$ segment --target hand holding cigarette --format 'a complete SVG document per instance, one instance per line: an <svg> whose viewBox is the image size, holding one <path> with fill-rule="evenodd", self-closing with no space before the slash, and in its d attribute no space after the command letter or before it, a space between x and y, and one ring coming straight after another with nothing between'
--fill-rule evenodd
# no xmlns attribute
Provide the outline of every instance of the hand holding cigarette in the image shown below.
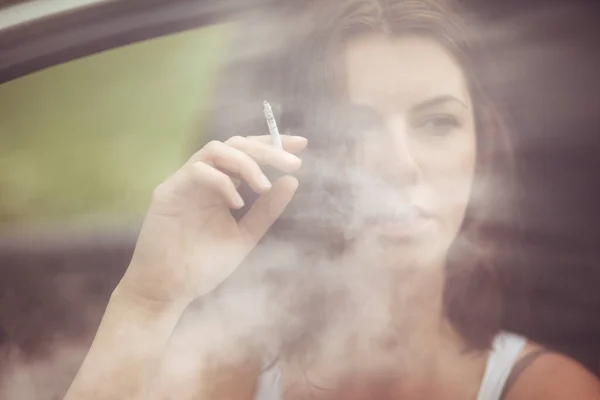
<svg viewBox="0 0 600 400"><path fill-rule="evenodd" d="M90 398L106 380L106 370L113 381L122 382L121 376L132 376L121 385L101 386L107 389L95 398L130 398L131 393L145 392L148 381L154 376L171 334L187 305L196 298L208 294L232 274L288 205L298 186L297 178L287 175L271 182L263 173L263 165L269 165L289 175L300 167L302 161L293 154L307 147L307 139L300 137L278 136L281 149L273 147L271 135L249 137L235 136L224 142L211 141L195 154L177 171L156 188L127 271L114 291L93 344L65 399ZM231 211L245 206L236 185L242 179L260 196L240 220L235 219Z"/></svg>
<svg viewBox="0 0 600 400"><path fill-rule="evenodd" d="M147 215L130 265L120 285L131 291L137 291L136 297L152 299L160 298L166 301L190 301L211 291L230 275L281 214L295 193L298 183L297 179L288 175L300 169L301 160L293 154L302 151L308 143L305 138L279 134L271 107L266 101L264 107L270 135L244 137L235 136L224 142L212 141L191 157L183 167L157 187ZM259 197L238 221L230 212L244 207L244 202L238 190L240 181L244 181ZM271 182L264 172L263 167L269 165L285 175Z"/></svg>

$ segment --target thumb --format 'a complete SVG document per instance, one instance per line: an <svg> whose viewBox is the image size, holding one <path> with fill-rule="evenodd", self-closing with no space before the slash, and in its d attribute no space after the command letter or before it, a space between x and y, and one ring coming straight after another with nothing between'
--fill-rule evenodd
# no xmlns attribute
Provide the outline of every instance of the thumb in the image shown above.
<svg viewBox="0 0 600 400"><path fill-rule="evenodd" d="M239 227L242 234L246 240L252 247L258 243L272 225L283 212L293 197L298 187L298 181L295 177L289 176L284 176L275 181L271 189L266 193L259 197L250 209L239 222Z"/></svg>

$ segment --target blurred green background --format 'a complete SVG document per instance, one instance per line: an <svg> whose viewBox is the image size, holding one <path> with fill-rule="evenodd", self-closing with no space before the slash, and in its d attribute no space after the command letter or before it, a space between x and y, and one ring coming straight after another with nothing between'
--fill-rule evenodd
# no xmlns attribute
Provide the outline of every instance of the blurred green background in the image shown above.
<svg viewBox="0 0 600 400"><path fill-rule="evenodd" d="M174 34L114 49L46 69L0 85L0 229L24 225L39 225L59 223L111 223L142 216L153 188L180 165L199 142L202 134L202 127L229 43L231 26L219 25Z"/></svg>

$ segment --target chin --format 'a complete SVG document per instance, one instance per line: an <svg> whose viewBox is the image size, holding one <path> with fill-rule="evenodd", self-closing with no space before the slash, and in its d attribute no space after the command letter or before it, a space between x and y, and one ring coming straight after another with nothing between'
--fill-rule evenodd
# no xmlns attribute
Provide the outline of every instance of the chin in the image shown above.
<svg viewBox="0 0 600 400"><path fill-rule="evenodd" d="M367 264L386 269L389 268L410 270L414 269L431 268L437 268L444 264L449 246L449 244L438 235L433 235L412 240L408 240L404 237L399 237L391 235L371 235L363 237L356 249L356 250Z"/></svg>

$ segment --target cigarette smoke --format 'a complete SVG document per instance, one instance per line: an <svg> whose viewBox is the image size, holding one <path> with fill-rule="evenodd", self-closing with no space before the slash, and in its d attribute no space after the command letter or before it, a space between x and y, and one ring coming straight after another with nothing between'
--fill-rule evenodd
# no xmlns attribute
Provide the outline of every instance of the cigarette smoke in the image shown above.
<svg viewBox="0 0 600 400"><path fill-rule="evenodd" d="M301 355L303 364L309 364L315 353L351 368L366 360L375 365L405 365L409 353L395 347L392 353L381 344L380 334L393 328L396 341L406 346L409 327L418 323L419 308L413 308L419 286L411 287L414 271L410 267L400 273L378 268L368 256L350 259L339 252L318 252L318 245L339 236L342 243L356 239L365 220L382 214L405 214L406 197L398 188L369 173L348 166L344 146L340 145L340 154L328 157L307 153L303 157L312 181L306 183L322 189L308 195L301 193L290 211L294 225L304 227L311 236L297 242L284 238L270 238L261 244L238 271L214 293L192 305L180 322L156 382L156 397L193 398L202 387L202 372L211 368L213 362L233 365L244 362L253 351L259 350L267 363L289 352ZM257 83L249 78L259 71L264 60L268 60L289 46L285 32L307 30L307 22L300 15L288 15L289 10L257 8L238 16L240 40L231 52L222 92L217 100L214 113L220 139L239 134L254 134L267 132L261 112L262 99L272 100L276 116L284 107L267 84L256 90ZM35 399L52 399L64 392L66 383L85 353L85 345L55 341L53 353L45 360L30 364L12 352L7 359L11 366L9 374L5 374L2 398ZM518 21L506 21L489 29L490 38L506 47L499 49L507 58L495 67L501 72L496 81L488 82L489 86L514 89L531 75L531 65L551 64L568 43L561 43L561 47L516 45L519 35L513 27L540 22L541 16L529 15ZM490 201L475 181L474 202ZM536 147L540 138L527 138L519 142L521 146ZM238 132L239 127L259 126L262 121L262 132ZM396 305L393 310L404 310L404 314L392 313L391 302L406 302L406 307ZM366 247L361 254L375 254L379 249ZM268 70L262 74L277 80L277 73ZM519 93L502 93L505 98L520 97ZM402 282L401 293L394 283Z"/></svg>

